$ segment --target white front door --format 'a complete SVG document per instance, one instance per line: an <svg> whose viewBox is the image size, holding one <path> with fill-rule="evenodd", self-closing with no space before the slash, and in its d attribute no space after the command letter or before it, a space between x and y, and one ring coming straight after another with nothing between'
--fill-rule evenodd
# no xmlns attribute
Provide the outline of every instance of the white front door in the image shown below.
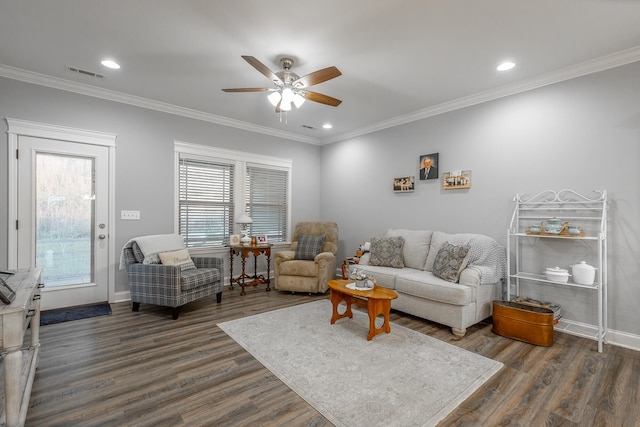
<svg viewBox="0 0 640 427"><path fill-rule="evenodd" d="M38 137L17 135L17 234L16 238L17 268L41 267L44 286L41 303L44 310L108 301L109 297L109 183L109 147L91 144Z"/></svg>

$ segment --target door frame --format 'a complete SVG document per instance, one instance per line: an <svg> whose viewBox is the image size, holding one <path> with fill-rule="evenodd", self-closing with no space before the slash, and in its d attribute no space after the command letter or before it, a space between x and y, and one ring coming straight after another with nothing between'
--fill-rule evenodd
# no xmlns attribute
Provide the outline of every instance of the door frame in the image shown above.
<svg viewBox="0 0 640 427"><path fill-rule="evenodd" d="M16 225L18 210L17 167L16 154L18 146L18 136L25 136L34 137L86 144L104 146L108 147L108 220L109 226L108 251L108 277L107 282L108 302L115 302L115 275L116 271L115 242L115 197L114 193L115 183L115 142L118 135L109 133L88 130L15 119L7 118L8 130L8 218L7 236L8 240L7 257L7 264L9 269L17 268L17 233Z"/></svg>

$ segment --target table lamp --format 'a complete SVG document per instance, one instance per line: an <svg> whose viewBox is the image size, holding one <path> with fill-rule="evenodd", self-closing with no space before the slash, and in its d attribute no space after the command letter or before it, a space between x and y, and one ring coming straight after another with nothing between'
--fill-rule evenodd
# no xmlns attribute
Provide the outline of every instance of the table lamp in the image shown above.
<svg viewBox="0 0 640 427"><path fill-rule="evenodd" d="M236 223L241 225L242 227L242 236L240 240L241 244L246 245L250 244L251 240L247 235L247 231L246 230L247 224L251 224L253 221L251 217L245 212L244 212L236 219Z"/></svg>

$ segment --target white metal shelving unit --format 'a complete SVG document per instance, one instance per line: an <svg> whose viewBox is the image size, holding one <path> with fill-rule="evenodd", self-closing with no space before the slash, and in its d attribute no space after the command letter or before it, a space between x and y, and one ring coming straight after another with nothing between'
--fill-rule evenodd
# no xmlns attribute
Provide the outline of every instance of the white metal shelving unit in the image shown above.
<svg viewBox="0 0 640 427"><path fill-rule="evenodd" d="M558 192L547 190L532 197L518 193L514 198L515 207L508 231L507 250L508 263L510 271L507 289L507 299L511 301L513 293L520 296L520 283L524 282L548 286L572 287L577 289L597 292L597 331L595 335L583 330L571 330L556 325L556 329L597 340L599 353L603 351L603 346L607 341L607 191L594 191L594 196L588 197L571 190L562 190ZM596 279L593 285L583 285L575 283L570 280L566 283L560 283L547 280L544 275L523 270L523 245L531 243L531 239L547 239L550 244L559 240L584 245L589 255L589 260L596 268ZM561 234L548 234L543 231L538 234L529 233L530 225L537 225L553 217L581 227L583 233L574 237L563 231Z"/></svg>

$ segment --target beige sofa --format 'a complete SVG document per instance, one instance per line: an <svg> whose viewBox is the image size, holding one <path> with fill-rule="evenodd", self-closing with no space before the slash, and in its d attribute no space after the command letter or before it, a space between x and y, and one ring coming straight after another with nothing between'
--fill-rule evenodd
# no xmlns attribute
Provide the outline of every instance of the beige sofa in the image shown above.
<svg viewBox="0 0 640 427"><path fill-rule="evenodd" d="M439 231L394 229L388 231L385 237L401 237L404 241L402 248L402 268L370 265L372 253L365 253L356 267L375 279L377 285L395 290L398 294L398 298L392 302L392 309L401 311L451 327L454 335L461 337L465 335L467 327L475 324L491 315L492 301L502 294L502 283L506 275L506 249L489 237L476 234L447 234ZM455 283L436 277L432 271L440 250L446 242L452 245L462 246L468 249L466 261L459 272L459 281ZM442 263L442 253L437 262Z"/></svg>

